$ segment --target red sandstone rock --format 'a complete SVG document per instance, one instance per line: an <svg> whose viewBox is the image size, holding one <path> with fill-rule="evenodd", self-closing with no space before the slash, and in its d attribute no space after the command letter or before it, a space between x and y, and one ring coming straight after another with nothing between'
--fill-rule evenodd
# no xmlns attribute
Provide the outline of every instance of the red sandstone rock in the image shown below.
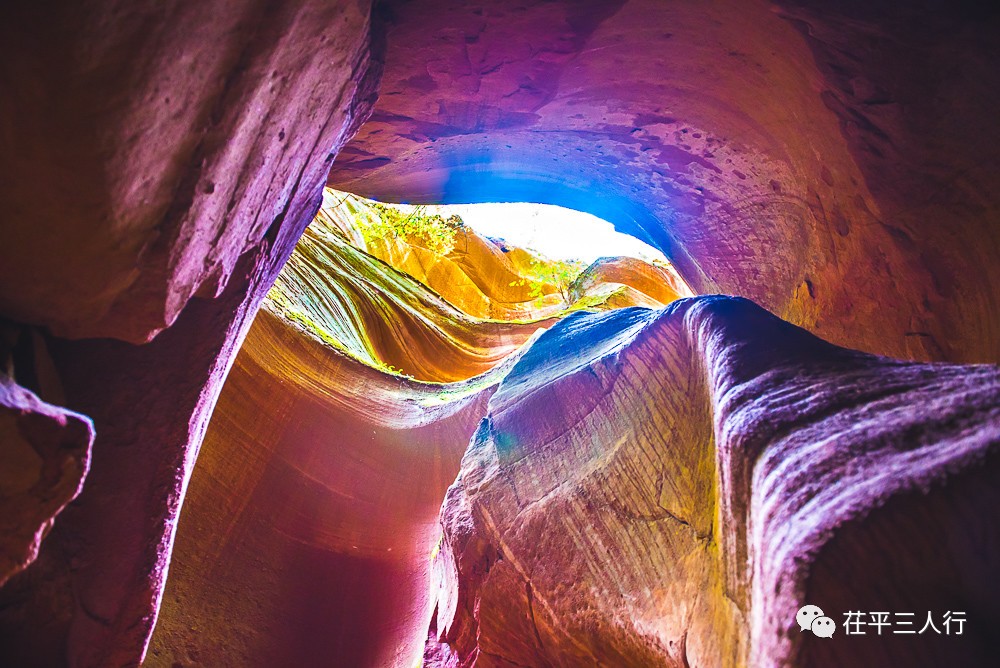
<svg viewBox="0 0 1000 668"><path fill-rule="evenodd" d="M432 611L429 567L441 541L436 520L444 492L457 474L459 461L495 387L515 360L512 356L540 327L553 325L555 319L524 323L480 321L469 316L424 286L347 243L352 227L331 207L323 208L296 248L249 333L216 408L190 485L172 561L171 576L149 655L156 663L194 662L211 665L322 665L332 656L345 666L411 666L420 659ZM632 271L593 271L586 281L587 289L599 289L601 276L634 283L662 296L670 290L641 280L662 271L642 262L606 262ZM472 266L488 292L503 268L501 252L468 231L465 240L486 250L484 263ZM422 380L463 380L446 384L418 382L385 372L389 363ZM461 255L428 257L431 268Z"/></svg>
<svg viewBox="0 0 1000 668"><path fill-rule="evenodd" d="M694 4L654 0L479 3L457 0L390 2L385 73L376 112L334 162L330 185L378 199L412 202L526 200L561 204L593 212L663 249L695 293L741 294L832 342L873 352L920 360L1000 361L1000 330L996 326L1000 226L994 224L1000 200L996 154L1000 133L992 112L1000 102L996 15L967 6L935 10L884 3L722 1Z"/></svg>
<svg viewBox="0 0 1000 668"><path fill-rule="evenodd" d="M275 6L218 2L139 8L102 2L53 15L44 8L3 7L3 66L19 87L0 110L6 126L21 129L4 135L0 204L8 237L18 241L1 247L0 309L6 316L46 325L63 336L105 335L140 342L180 316L154 343L139 346L103 339L52 342L56 370L66 388L67 405L93 418L97 433L89 481L77 501L61 515L34 564L0 591L0 656L16 665L132 666L142 660L155 622L187 482L218 393L257 307L316 210L329 160L363 116L375 83L368 59L367 6L303 2ZM64 173L75 170L54 184L46 175Z"/></svg>
<svg viewBox="0 0 1000 668"><path fill-rule="evenodd" d="M570 291L573 298L578 299L588 295L594 295L611 290L619 290L621 294L611 298L610 308L618 308L635 305L656 308L669 304L679 298L692 296L691 291L670 267L655 265L632 257L605 257L596 261L583 272L574 282Z"/></svg>
<svg viewBox="0 0 1000 668"><path fill-rule="evenodd" d="M304 336L313 337L371 366L419 380L444 383L464 380L486 372L520 348L534 333L555 321L547 316L566 310L560 300L542 305L495 303L487 294L496 294L498 278L506 284L521 275L504 273L511 265L485 252L484 261L472 275L484 284L481 291L452 257L461 255L457 251L444 256L396 239L392 246L399 254L388 254L389 264L353 245L364 240L352 240L351 220L336 220L345 214L333 205L322 209L299 243L271 293L265 308L294 323ZM495 307L500 314L529 316L522 321L512 322L476 318L481 309L489 311ZM440 284L437 279L428 282L428 274L437 275L442 268L449 278L443 295L427 286ZM470 245L494 248L469 230L460 235ZM416 266L401 260L400 254L411 260L419 251L424 264ZM528 288L521 289L527 300ZM385 252L387 244L377 244Z"/></svg>
<svg viewBox="0 0 1000 668"><path fill-rule="evenodd" d="M34 394L0 374L0 483L0 585L4 584L11 576L27 567L37 556L43 538L49 532L56 517L70 501L79 494L88 471L94 434L92 422L84 416L43 402Z"/></svg>
<svg viewBox="0 0 1000 668"><path fill-rule="evenodd" d="M6 237L17 242L0 245L0 311L16 320L46 326L61 337L109 336L140 344L173 323L192 296L216 296L223 290L240 256L260 244L274 223L298 205L297 198L314 196L340 146L364 116L367 90L355 96L368 64L368 2L333 3L304 0L274 4L255 0L149 3L107 0L85 3L6 4L0 14L0 50L5 88L0 154L0 204Z"/></svg>
<svg viewBox="0 0 1000 668"><path fill-rule="evenodd" d="M178 323L150 344L139 346L108 340L53 342L53 357L64 386L67 404L83 411L93 420L97 432L88 481L78 499L60 515L34 564L0 591L0 654L16 665L135 665L144 656L167 577L176 526L191 469L223 381L264 292L287 257L301 228L293 223L309 219L300 211L292 211L271 245L243 259L225 293L216 300L194 300Z"/></svg>
<svg viewBox="0 0 1000 668"><path fill-rule="evenodd" d="M458 464L490 393L507 369L500 367L484 378L443 386L408 381L371 369L309 336L269 312L261 311L231 374L210 427L187 495L167 591L149 656L156 664L413 666L420 658L432 610L430 582L431 555L439 541L437 516L444 493L458 471Z"/></svg>
<svg viewBox="0 0 1000 668"><path fill-rule="evenodd" d="M998 361L997 90L997 17L960 1L942 9L886 3L720 3L604 2L473 3L418 0L388 4L388 72L376 116L344 151L330 181L366 194L431 201L507 197L571 204L605 215L664 249L695 289L740 293L838 344L917 359ZM9 665L133 665L141 659L156 618L186 485L219 390L256 307L317 206L327 161L358 124L375 89L367 70L367 3L166 2L145 8L113 0L5 5L0 12L0 315L69 337L106 336L140 343L172 323L151 345L53 341L56 375L66 387L66 406L91 416L99 433L85 490L57 519L36 560L0 590L0 656ZM526 450L524 461L507 462L523 490L547 479L552 491L513 524L513 503L484 482L483 495L515 529L493 555L479 506L453 493L446 517L453 560L463 574L438 608L438 624L460 657L516 655L530 661L563 647L560 628L580 629L565 656L601 652L653 662L702 656L815 665L903 662L972 663L995 656L991 639L969 634L980 647L863 642L846 646L784 634L800 599L835 608L923 605L932 591L956 594L995 629L996 499L994 368L912 366L830 349L763 318L771 337L742 338L705 312L701 334L667 318L642 330L665 345L639 340L579 372L567 367L510 382L505 406L528 419L507 453ZM417 570L381 569L372 561L357 569L371 587L334 600L388 600L396 606L357 617L384 621L406 605ZM372 629L354 649L377 663L399 638L407 659L425 607L396 627ZM205 593L222 633L226 607L245 600L238 571ZM288 609L322 589L293 569L272 581L269 595L286 587ZM636 535L571 562L573 552L627 520ZM34 503L1 538L21 546L38 536ZM621 359L633 386L597 396ZM307 523L298 512L286 545L301 558ZM595 402L593 414L577 413L550 385ZM548 507L573 518L571 535L546 526ZM558 434L582 447L553 462ZM699 447L635 451L629 444L655 442ZM295 616L276 646L295 650ZM273 489L288 491L296 478L272 472ZM494 565L482 588L467 566ZM647 475L654 470L677 472L675 488ZM466 462L479 465L489 452L482 438ZM583 441L578 431L603 412L608 417ZM208 471L239 478L232 460ZM727 557L697 551L704 544L727 547ZM717 644L750 628L750 642ZM726 485L706 490L706 469ZM688 546L690 559L661 561ZM581 597L577 582L603 585ZM321 555L313 566L344 563ZM236 554L253 559L249 540Z"/></svg>
<svg viewBox="0 0 1000 668"><path fill-rule="evenodd" d="M997 501L1000 442L1000 370L992 367L909 364L834 347L740 299L703 298L682 301L661 312L633 310L568 318L545 333L500 384L443 507L444 546L436 561L439 595L435 627L441 636L429 645L428 665L497 666L661 665L702 666L987 665L994 650L991 629L966 629L965 635L826 640L798 632L794 614L806 602L835 613L839 624L846 609L905 611L973 610L984 619L995 619L999 592L992 577L1000 534L988 511Z"/></svg>

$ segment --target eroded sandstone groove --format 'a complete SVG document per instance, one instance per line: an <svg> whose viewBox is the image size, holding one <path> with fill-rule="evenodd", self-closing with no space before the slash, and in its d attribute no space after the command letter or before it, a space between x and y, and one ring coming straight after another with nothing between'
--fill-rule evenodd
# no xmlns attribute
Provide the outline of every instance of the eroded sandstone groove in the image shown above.
<svg viewBox="0 0 1000 668"><path fill-rule="evenodd" d="M387 0L381 3L307 0L90 0L0 4L0 348L17 339L0 372L0 663L19 666L216 665L286 665L315 651L355 665L413 665L437 608L426 663L615 661L715 665L990 664L998 648L980 629L996 629L996 367L915 365L1000 362L1000 123L1000 13L987 3L718 0L697 3L656 0ZM375 273L392 296L373 300L362 280L378 262L355 255L337 280L303 271L304 282L340 294L358 318L334 317L376 361L427 380L479 379L448 389L354 362L275 310L256 312L319 207L324 183L387 201L429 202L516 199L569 205L596 213L661 248L695 292L739 294L792 325L741 302L695 301L671 309L573 317L544 335L513 368L498 363L534 334L521 323L479 323L523 311L515 291L487 291L467 261L488 248L429 264L416 248L385 248L385 262L424 267L432 295L388 270ZM827 644L791 632L791 610L804 599L833 610L964 606L970 620L966 639L863 639ZM611 306L667 301L648 291L593 288ZM446 504L441 546L436 516L473 431L477 434ZM595 274L623 277L629 267L604 265Z"/></svg>
<svg viewBox="0 0 1000 668"><path fill-rule="evenodd" d="M398 238L373 248L392 263L416 271L408 276L366 252L340 197L329 199L299 243L249 331L220 398L193 474L172 559L171 576L149 654L153 662L234 665L324 664L332 657L344 665L411 666L421 659L434 604L431 579L432 557L440 548L439 508L490 396L526 348L570 306L551 292L534 299L523 285L509 285L521 276L515 262L531 260L524 249L498 247L469 229L463 230L454 249L443 256ZM644 262L610 258L594 265L579 283L575 301L588 296L599 309L613 296L629 304L671 301L682 286L662 280L676 275ZM463 309L509 316L512 320L479 319ZM429 288L444 273L442 296Z"/></svg>
<svg viewBox="0 0 1000 668"><path fill-rule="evenodd" d="M986 665L992 652L990 630L971 630L962 637L839 638L837 643L799 632L794 613L807 602L831 611L859 610L972 610L989 617L997 605L983 589L1000 545L1000 534L990 516L974 510L996 504L1000 441L1000 371L994 366L927 365L880 358L833 346L741 299L709 297L680 301L661 311L628 309L598 316L570 316L543 335L499 384L442 509L443 547L437 558L436 635L428 645L428 665L496 666L667 665L685 666L792 665Z"/></svg>

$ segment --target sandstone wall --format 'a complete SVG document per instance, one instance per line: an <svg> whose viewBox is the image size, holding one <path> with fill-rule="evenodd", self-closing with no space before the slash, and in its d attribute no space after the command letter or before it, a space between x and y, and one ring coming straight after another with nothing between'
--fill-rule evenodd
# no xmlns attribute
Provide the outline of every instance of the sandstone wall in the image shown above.
<svg viewBox="0 0 1000 668"><path fill-rule="evenodd" d="M599 214L663 249L695 292L740 294L835 345L910 360L964 363L1000 361L998 180L998 17L977 3L813 2L499 1L435 0L360 2L221 0L146 3L90 0L4 4L0 11L0 343L4 508L0 656L11 665L133 666L144 657L160 608L184 498L223 383L262 300L319 206L324 182L370 197L428 202L520 199L569 205ZM513 376L486 407L524 416L526 426L482 427L446 506L441 587L430 659L454 662L603 657L641 662L705 661L843 665L861 660L976 663L996 655L992 640L975 635L953 655L930 641L903 647L854 644L849 653L787 635L788 611L803 597L835 609L850 603L923 605L933 591L952 592L995 627L991 571L998 555L989 510L995 505L996 367L911 365L830 347L745 305L723 312L689 303L658 317L642 310L584 320L604 324L583 343L551 331L581 363ZM206 460L196 497L210 508L216 483L229 485L218 506L272 510L271 498L241 498L252 489L290 497L273 520L240 518L225 539L197 537L215 528L211 515L192 515L190 550L229 544L209 574L182 569L159 657L198 664L181 620L187 591L204 591L196 604L220 634L228 605L259 603L262 618L324 591L307 620L339 615L399 624L372 630L349 650L361 665L411 660L433 603L414 593L430 574L428 518L459 456L466 414L442 444L431 437L441 412L416 420L411 435L434 443L417 454L404 450L410 429L394 422L370 450L389 471L395 453L429 484L418 500L353 506L337 486L309 486L308 463L331 471L354 455L295 438L295 415L334 431L345 424L355 431L335 445L358 445L362 426L394 413L381 403L362 418L331 417L306 398L330 379L285 395L279 372L271 395L218 417L222 448ZM381 517L411 557L349 561L371 589L353 590L339 576L314 589L286 570L248 600L242 570L263 540L263 570L299 563L323 570L349 563L313 550L364 528L365 517ZM343 371L338 391L354 397L390 381L328 359L316 368ZM279 664L311 627L282 620L268 654ZM612 586L581 592L568 587L609 564L618 569ZM249 657L268 630L214 648ZM385 607L364 612L332 603L361 599L385 591ZM341 504L320 522L303 511L333 494ZM556 555L574 581L530 568ZM638 387L603 390L622 363ZM582 437L586 403L608 418ZM302 354L318 344L297 332L289 346ZM543 507L577 534L547 529ZM672 569L665 593L650 564ZM243 473L225 452L254 456ZM466 568L500 563L494 579ZM247 436L250 417L273 434ZM568 448L549 460L550 435ZM758 325L755 333L727 319L733 314ZM708 628L733 642L710 647Z"/></svg>
<svg viewBox="0 0 1000 668"><path fill-rule="evenodd" d="M832 341L871 352L913 359L980 362L1000 360L1000 335L995 326L998 239L997 132L990 110L997 106L997 17L969 3L902 8L896 3L746 2L672 3L653 0L502 3L420 0L391 4L385 74L375 113L335 161L330 184L376 198L416 202L521 199L562 204L593 212L662 248L696 293L740 294Z"/></svg>
<svg viewBox="0 0 1000 668"><path fill-rule="evenodd" d="M139 5L109 1L4 5L0 19L0 72L6 91L0 103L0 209L6 243L0 245L0 312L28 337L37 325L47 332L56 374L65 390L63 405L92 419L96 434L88 474L79 498L59 516L31 568L11 578L0 594L0 654L13 665L135 665L143 656L156 619L186 485L220 388L258 306L320 202L323 181L337 149L363 119L377 83L377 67L371 67L367 4L251 2L180 2ZM4 430L5 445L17 435Z"/></svg>

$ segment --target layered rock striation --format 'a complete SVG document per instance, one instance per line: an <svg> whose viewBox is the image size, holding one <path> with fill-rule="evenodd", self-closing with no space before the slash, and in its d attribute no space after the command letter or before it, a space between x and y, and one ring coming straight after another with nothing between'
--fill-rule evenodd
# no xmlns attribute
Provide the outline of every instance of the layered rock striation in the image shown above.
<svg viewBox="0 0 1000 668"><path fill-rule="evenodd" d="M21 666L256 665L341 661L351 665L414 665L433 626L426 663L869 665L988 665L995 655L996 602L996 367L953 365L1000 361L1000 281L999 15L980 2L923 3L724 0L706 3L575 0L477 3L460 0L331 3L314 0L174 0L158 3L89 0L83 3L4 3L0 10L0 579L0 664ZM741 294L791 324L740 301L699 299L656 309L575 314L550 328L517 360L537 325L564 308L550 290L539 312L496 269L523 275L534 259L472 240L452 257L431 262L416 246L387 246L380 261L344 249L336 282L297 259L301 284L338 294L343 309L318 328L275 303L250 322L322 202L323 183L382 200L420 202L526 200L562 204L599 214L662 249L694 292ZM804 600L830 610L967 611L965 637L817 639L795 631L791 613ZM613 277L573 297L592 310L664 298ZM439 545L436 508L454 475ZM388 367L430 379L472 378L449 386L407 379ZM603 263L593 273L614 277L629 271ZM161 632L147 653L162 608Z"/></svg>
<svg viewBox="0 0 1000 668"><path fill-rule="evenodd" d="M333 657L344 665L415 665L421 658L433 607L431 580L432 555L441 548L437 519L443 494L457 474L460 460L496 386L539 332L558 321L556 316L525 322L480 319L464 312L415 278L368 254L341 197L328 194L327 203L301 239L244 342L214 414L190 485L172 561L171 577L149 656L156 664L242 665L321 664ZM485 287L478 295L496 294L495 281L523 277L506 258L509 254L466 228L461 239L487 251L475 274ZM651 288L647 279L667 270L625 260L634 275L614 274L612 288L672 297L670 287ZM403 247L421 250L427 277L443 264L450 274L460 270L464 250L441 254L395 239L396 257L413 258ZM602 289L597 271L591 272L580 291ZM447 292L454 304L466 305L464 289ZM523 289L523 310L537 302ZM539 312L553 312L552 304L538 301ZM560 298L558 315L568 312Z"/></svg>
<svg viewBox="0 0 1000 668"><path fill-rule="evenodd" d="M444 492L454 478L469 437L505 366L467 382L442 385L419 383L369 367L266 310L261 310L233 368L205 440L189 489L172 561L171 575L149 656L152 665L297 665L412 666L419 662L433 605L430 595L430 556L439 539L436 520Z"/></svg>
<svg viewBox="0 0 1000 668"><path fill-rule="evenodd" d="M425 665L444 666L705 666L986 665L998 647L990 629L966 627L963 635L899 635L823 638L799 631L795 614L803 604L819 605L840 627L848 610L913 613L963 611L990 620L999 613L990 580L1000 542L1000 533L986 509L997 503L1000 443L1000 370L993 366L928 365L891 360L833 346L741 299L710 297L680 301L663 310L626 309L601 315L573 315L551 328L524 354L494 393L442 509L443 547L436 557L437 609Z"/></svg>
<svg viewBox="0 0 1000 668"><path fill-rule="evenodd" d="M324 206L306 231L271 292L265 308L295 323L307 335L314 336L369 365L422 381L453 382L484 373L522 346L537 330L549 326L570 310L619 308L633 305L662 306L688 291L669 266L659 267L635 258L609 258L596 262L567 287L565 298L557 286L535 277L550 261L526 250L486 239L466 226L455 231L453 247L441 250L429 249L413 236L380 237L366 242L357 229L357 216L379 215L358 198L328 191Z"/></svg>

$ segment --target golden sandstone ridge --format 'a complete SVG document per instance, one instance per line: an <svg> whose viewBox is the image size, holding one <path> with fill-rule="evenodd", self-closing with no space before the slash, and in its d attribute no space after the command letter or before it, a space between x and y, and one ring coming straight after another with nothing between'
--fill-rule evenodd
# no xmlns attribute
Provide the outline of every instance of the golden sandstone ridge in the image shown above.
<svg viewBox="0 0 1000 668"><path fill-rule="evenodd" d="M993 665L999 649L1000 370L1000 12L988 3L819 0L401 0L334 2L323 0L0 2L0 666L195 666L494 667L600 666L785 667ZM522 283L539 258L464 230L443 254L409 239L366 240L344 219L328 186L354 199L424 204L517 201L560 204L599 215L665 253L670 268L607 257L590 266L565 292L550 284L537 294ZM847 635L843 616L850 610L916 614L962 612L964 633ZM839 624L831 639L800 630L795 613L806 603L819 606Z"/></svg>

